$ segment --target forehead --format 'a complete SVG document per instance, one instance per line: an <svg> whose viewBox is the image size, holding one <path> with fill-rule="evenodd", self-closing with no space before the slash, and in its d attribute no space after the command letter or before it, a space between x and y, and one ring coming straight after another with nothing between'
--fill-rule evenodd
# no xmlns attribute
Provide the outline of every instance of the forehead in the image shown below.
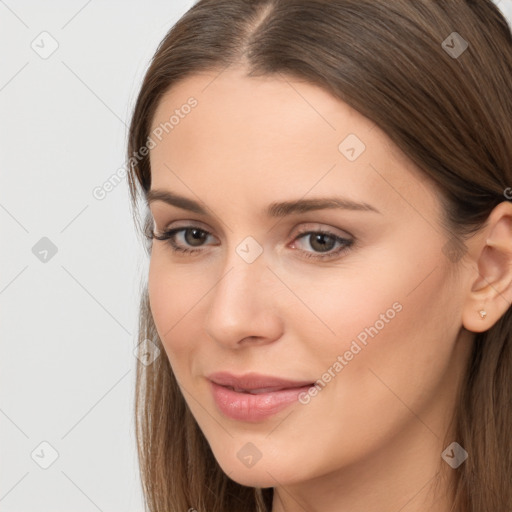
<svg viewBox="0 0 512 512"><path fill-rule="evenodd" d="M297 141L297 152L303 147L303 139L307 137L311 141L309 147L323 142L323 149L334 148L336 158L339 154L336 142L345 132L355 131L361 137L373 129L374 124L349 106L318 86L279 74L265 77L247 77L242 69L236 68L217 72L203 73L188 77L174 85L163 97L159 104L153 120L152 130L168 122L174 111L189 110L186 105L190 98L194 98L198 104L187 114L182 114L178 123L173 125L171 132L175 140L191 134L187 128L193 123L197 135L217 137L216 144L225 133L230 135L231 141L248 143L246 148L267 146L285 149ZM208 140L203 140L202 145L207 144Z"/></svg>
<svg viewBox="0 0 512 512"><path fill-rule="evenodd" d="M345 103L318 86L282 75L267 77L248 77L239 68L193 75L182 80L164 95L159 104L152 123L151 133L159 132L160 140L152 135L156 146L151 150L152 188L169 188L186 192L185 182L196 191L209 195L222 184L233 195L247 201L256 196L274 195L273 199L288 199L292 196L337 191L355 200L375 200L383 209L397 207L397 199L403 202L407 195L412 201L429 200L424 195L432 192L426 178L375 124Z"/></svg>

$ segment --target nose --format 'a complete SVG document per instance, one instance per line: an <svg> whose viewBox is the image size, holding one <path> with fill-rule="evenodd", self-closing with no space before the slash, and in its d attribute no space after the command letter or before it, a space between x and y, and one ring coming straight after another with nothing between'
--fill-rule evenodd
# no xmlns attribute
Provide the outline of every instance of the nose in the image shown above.
<svg viewBox="0 0 512 512"><path fill-rule="evenodd" d="M275 275L268 269L265 261L262 256L252 263L246 263L235 253L224 266L220 279L208 295L209 301L205 325L207 334L217 343L227 348L240 348L252 344L265 344L273 342L281 336L283 319L280 315L280 309L276 299L279 295L275 290L280 284Z"/></svg>

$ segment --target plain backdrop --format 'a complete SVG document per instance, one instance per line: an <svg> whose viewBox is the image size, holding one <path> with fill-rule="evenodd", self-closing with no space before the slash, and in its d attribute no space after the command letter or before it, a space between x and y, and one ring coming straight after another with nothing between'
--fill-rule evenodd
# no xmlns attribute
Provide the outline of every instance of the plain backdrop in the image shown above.
<svg viewBox="0 0 512 512"><path fill-rule="evenodd" d="M142 77L159 42L175 22L194 4L193 0L113 1L88 0L34 1L0 0L0 216L1 238L0 265L0 511L5 512L46 512L143 511L134 435L133 407L139 291L149 264L132 222L127 182L123 174L127 127ZM499 0L499 7L512 20L512 0ZM103 185L118 176L119 185L109 188Z"/></svg>

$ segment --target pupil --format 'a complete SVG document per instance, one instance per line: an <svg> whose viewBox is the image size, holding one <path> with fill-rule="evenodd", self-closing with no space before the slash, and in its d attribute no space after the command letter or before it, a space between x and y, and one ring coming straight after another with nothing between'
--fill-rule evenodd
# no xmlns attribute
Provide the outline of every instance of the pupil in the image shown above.
<svg viewBox="0 0 512 512"><path fill-rule="evenodd" d="M187 235L186 237L187 239L187 243L190 243L190 245L201 245L201 242L206 238L206 234L204 231L197 229L192 229L187 231L187 234L192 233L192 237L190 239ZM198 242L200 243L195 243Z"/></svg>
<svg viewBox="0 0 512 512"><path fill-rule="evenodd" d="M334 242L333 238L328 235L324 234L317 234L315 235L311 235L314 237L312 242L311 245L313 248L317 249L321 252L326 252L332 249L332 243ZM331 244L325 242L325 238L327 238L331 240ZM319 245L318 247L314 247L317 242Z"/></svg>

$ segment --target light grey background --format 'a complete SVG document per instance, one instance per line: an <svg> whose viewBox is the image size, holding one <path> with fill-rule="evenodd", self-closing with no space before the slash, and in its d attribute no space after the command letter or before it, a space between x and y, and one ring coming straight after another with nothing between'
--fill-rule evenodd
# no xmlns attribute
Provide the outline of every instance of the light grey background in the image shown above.
<svg viewBox="0 0 512 512"><path fill-rule="evenodd" d="M1 512L143 511L134 439L133 396L137 360L133 353L136 342L139 287L142 275L147 269L147 258L139 243L131 216L126 177L100 201L92 193L123 168L127 126L145 68L162 37L192 4L192 0L122 1L81 0L44 2L0 0L0 227L1 231L0 282L1 347L0 358L0 508ZM57 253L44 264L31 250L45 236L57 247ZM53 40L42 33L46 30L59 45L55 53L44 59L31 48L32 41L41 53L52 49ZM45 470L38 464L52 461L52 450L42 443L46 440L58 453L58 459Z"/></svg>
<svg viewBox="0 0 512 512"><path fill-rule="evenodd" d="M156 47L167 31L195 1L191 0L116 1L82 0L48 2L0 0L0 225L1 229L0 280L1 347L0 358L0 507L1 512L143 511L134 439L133 402L136 361L135 354L139 292L148 261L136 235L130 212L127 182L123 175L127 126L142 76ZM121 177L119 185L101 195L97 188L117 177ZM512 0L495 1L512 20Z"/></svg>

